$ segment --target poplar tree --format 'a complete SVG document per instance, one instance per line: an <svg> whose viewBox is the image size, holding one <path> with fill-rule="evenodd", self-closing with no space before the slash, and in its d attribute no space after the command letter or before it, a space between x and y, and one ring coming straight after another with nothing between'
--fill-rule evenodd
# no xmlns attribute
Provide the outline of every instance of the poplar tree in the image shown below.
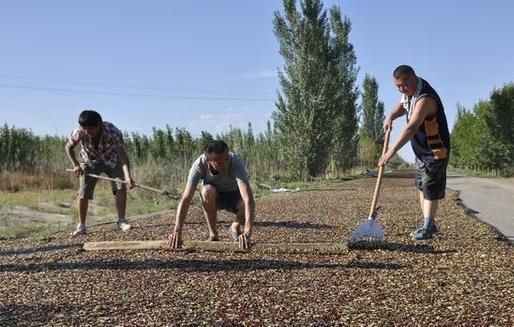
<svg viewBox="0 0 514 327"><path fill-rule="evenodd" d="M284 0L284 17L276 11L273 22L275 34L279 40L280 53L284 59L284 68L278 72L281 87L276 104L276 110L273 114L278 140L288 168L296 178L303 179L318 176L324 173L332 157L332 151L336 145L342 150L336 161L344 165L352 160L345 156L356 148L356 138L357 124L355 104L356 97L352 98L356 91L352 82L354 70L355 58L352 47L348 42L348 35L350 28L349 20L342 21L339 7L332 7L330 14L330 22L320 0L302 0L298 9L294 0Z"/></svg>

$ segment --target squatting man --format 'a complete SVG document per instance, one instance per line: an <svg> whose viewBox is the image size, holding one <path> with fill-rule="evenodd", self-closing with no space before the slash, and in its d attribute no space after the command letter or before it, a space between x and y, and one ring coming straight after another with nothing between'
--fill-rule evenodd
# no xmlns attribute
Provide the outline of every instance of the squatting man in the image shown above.
<svg viewBox="0 0 514 327"><path fill-rule="evenodd" d="M255 203L249 181L248 173L243 161L236 155L229 151L227 144L222 141L211 141L205 145L203 154L195 160L191 167L188 177L186 186L179 203L176 218L175 227L169 237L169 247L178 249L182 240L182 231L186 216L198 183L202 179L203 185L200 194L204 216L208 226L209 234L207 241L219 241L217 226L217 214L219 210L225 210L235 214L234 220L229 229L229 233L235 242L239 243L239 248L246 250L249 246L255 212ZM244 221L244 230L241 232L241 225Z"/></svg>

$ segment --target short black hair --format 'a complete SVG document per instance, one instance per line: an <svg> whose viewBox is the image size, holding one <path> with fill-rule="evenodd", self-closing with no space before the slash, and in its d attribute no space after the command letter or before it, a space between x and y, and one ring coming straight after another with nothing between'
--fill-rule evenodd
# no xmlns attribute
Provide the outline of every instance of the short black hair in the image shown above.
<svg viewBox="0 0 514 327"><path fill-rule="evenodd" d="M405 75L409 75L414 76L416 75L414 70L411 66L407 65L400 65L394 70L393 75L395 79L398 79Z"/></svg>
<svg viewBox="0 0 514 327"><path fill-rule="evenodd" d="M80 113L78 121L80 126L85 127L97 127L101 125L102 123L102 118L98 112L91 110L85 110Z"/></svg>
<svg viewBox="0 0 514 327"><path fill-rule="evenodd" d="M224 141L220 140L213 140L205 144L204 149L204 154L208 156L212 154L220 155L223 154L228 151L228 146Z"/></svg>

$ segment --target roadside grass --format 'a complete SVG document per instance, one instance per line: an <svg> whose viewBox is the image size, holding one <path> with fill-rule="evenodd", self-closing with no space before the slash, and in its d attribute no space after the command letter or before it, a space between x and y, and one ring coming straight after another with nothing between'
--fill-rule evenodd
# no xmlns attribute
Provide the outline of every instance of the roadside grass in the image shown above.
<svg viewBox="0 0 514 327"><path fill-rule="evenodd" d="M22 222L15 218L10 217L7 215L2 213L0 216L0 239L18 239L23 238L38 239L47 237L58 232L62 232L66 229L66 225L58 224L46 224L39 222L34 222L28 223L25 221Z"/></svg>
<svg viewBox="0 0 514 327"><path fill-rule="evenodd" d="M499 171L491 170L492 171L483 170L478 170L468 169L458 168L451 166L450 166L448 170L450 172L469 176L487 178L497 178L501 179L503 178L507 178L514 175L514 168L510 168L510 171L504 172L506 176L502 175Z"/></svg>

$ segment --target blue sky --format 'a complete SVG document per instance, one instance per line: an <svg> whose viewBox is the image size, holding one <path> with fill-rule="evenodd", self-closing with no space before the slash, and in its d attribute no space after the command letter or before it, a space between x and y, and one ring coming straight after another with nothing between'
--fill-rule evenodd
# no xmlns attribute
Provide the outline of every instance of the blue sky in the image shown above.
<svg viewBox="0 0 514 327"><path fill-rule="evenodd" d="M276 71L283 67L272 25L273 11L282 9L281 1L91 1L83 2L61 1L18 1L0 1L0 122L31 129L35 134L69 135L82 108L95 108L106 119L124 130L150 134L152 127L185 127L196 135L203 129L215 134L227 130L229 125L245 128L250 121L256 133L262 131L271 115L279 86ZM359 84L366 73L373 75L380 83L379 96L388 111L399 100L399 94L392 83L391 72L398 64L409 64L436 88L445 105L449 122L453 126L458 102L469 108L479 100L488 98L491 90L514 79L514 24L512 20L514 2L508 1L364 1L324 1L325 9L337 4L353 23L350 41L354 44L360 69ZM408 144L400 153L405 159L414 160ZM394 125L393 140L404 125L403 120Z"/></svg>

